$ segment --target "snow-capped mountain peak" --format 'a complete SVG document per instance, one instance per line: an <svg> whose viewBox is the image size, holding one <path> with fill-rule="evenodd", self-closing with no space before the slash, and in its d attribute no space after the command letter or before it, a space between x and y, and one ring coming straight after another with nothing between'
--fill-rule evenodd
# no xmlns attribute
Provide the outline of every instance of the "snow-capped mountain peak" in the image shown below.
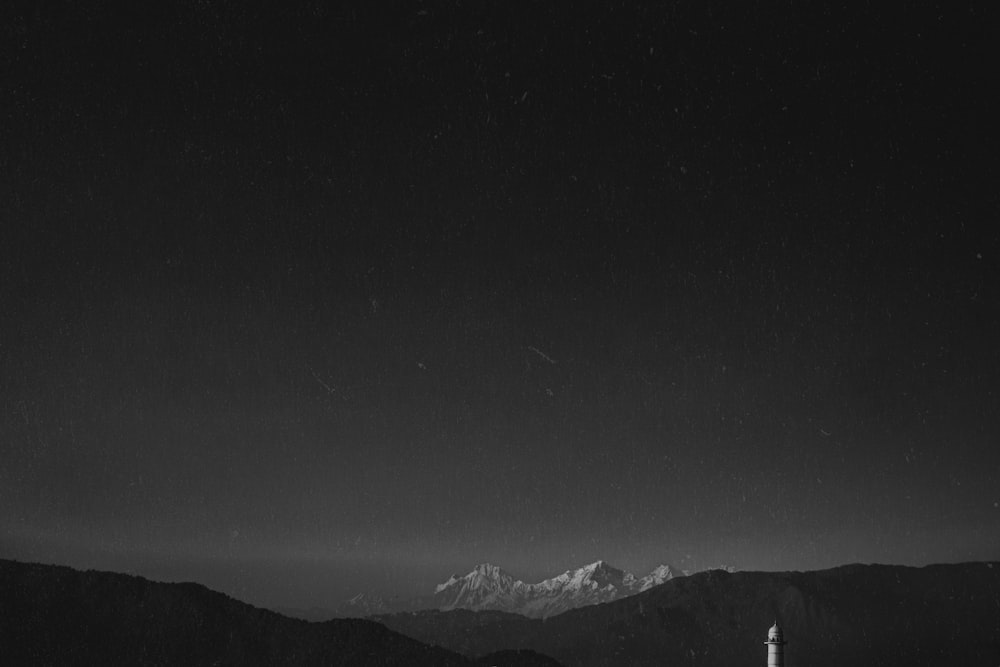
<svg viewBox="0 0 1000 667"><path fill-rule="evenodd" d="M647 575L641 578L638 582L639 590L644 591L648 589L661 584L675 577L685 575L680 571L675 569L669 565L663 564L658 566Z"/></svg>
<svg viewBox="0 0 1000 667"><path fill-rule="evenodd" d="M496 579L506 577L508 576L500 567L489 563L483 563L476 566L468 576L476 575L492 579Z"/></svg>
<svg viewBox="0 0 1000 667"><path fill-rule="evenodd" d="M609 586L620 587L625 583L627 573L609 565L604 561L600 560L575 570L570 570L552 579L541 582L538 586L551 582L557 583L564 588L575 589L580 589L584 587L590 587L605 588Z"/></svg>

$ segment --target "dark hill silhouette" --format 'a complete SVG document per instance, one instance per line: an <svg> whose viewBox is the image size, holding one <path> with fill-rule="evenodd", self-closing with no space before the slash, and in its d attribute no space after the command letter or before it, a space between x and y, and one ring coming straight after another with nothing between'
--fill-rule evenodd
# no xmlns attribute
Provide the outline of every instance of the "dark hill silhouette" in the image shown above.
<svg viewBox="0 0 1000 667"><path fill-rule="evenodd" d="M82 572L66 567L0 560L0 664L7 666L24 665L235 665L468 666L475 663L454 653L400 635L373 621L350 619L313 623L289 618L242 603L195 583L172 584L152 582L140 577L104 572ZM536 655L505 656L494 664L515 666L544 665Z"/></svg>
<svg viewBox="0 0 1000 667"><path fill-rule="evenodd" d="M560 663L546 656L530 650L502 650L482 657L476 660L474 664L480 667L560 667Z"/></svg>
<svg viewBox="0 0 1000 667"><path fill-rule="evenodd" d="M539 635L543 627L540 619L530 619L522 615L492 610L477 611L457 609L452 611L429 610L375 616L371 619L380 622L402 634L412 637L423 636L432 637L431 642L467 656L478 656L505 649L526 649L532 647L531 639Z"/></svg>
<svg viewBox="0 0 1000 667"><path fill-rule="evenodd" d="M573 610L543 621L506 614L461 612L423 612L377 617L389 627L406 635L474 656L505 648L534 649L568 666L643 665L757 666L764 664L766 631L775 619L782 625L787 641L787 664L821 667L849 664L882 665L1000 665L1000 562L913 567L854 564L823 571L774 573L713 571L675 579L640 594L614 602Z"/></svg>

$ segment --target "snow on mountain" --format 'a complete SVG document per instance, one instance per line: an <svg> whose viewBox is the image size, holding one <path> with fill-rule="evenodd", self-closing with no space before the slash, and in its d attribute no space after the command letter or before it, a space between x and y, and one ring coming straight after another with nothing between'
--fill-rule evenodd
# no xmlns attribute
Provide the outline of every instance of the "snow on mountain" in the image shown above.
<svg viewBox="0 0 1000 667"><path fill-rule="evenodd" d="M454 584L459 581L459 577L454 573L447 581L441 584L437 585L435 589L435 593L438 593L446 589Z"/></svg>
<svg viewBox="0 0 1000 667"><path fill-rule="evenodd" d="M529 584L515 579L494 564L480 564L463 577L455 575L436 587L432 605L439 609L501 610L536 618L552 616L573 608L611 601L646 590L683 574L669 565L662 565L640 579L628 572L615 568L602 560L534 584Z"/></svg>
<svg viewBox="0 0 1000 667"><path fill-rule="evenodd" d="M725 571L731 574L738 572L740 570L736 566L724 565L720 565L710 569L721 570Z"/></svg>
<svg viewBox="0 0 1000 667"><path fill-rule="evenodd" d="M638 588L640 592L661 584L675 577L684 576L683 572L664 564L657 567L647 575L641 578L638 582Z"/></svg>
<svg viewBox="0 0 1000 667"><path fill-rule="evenodd" d="M342 603L337 611L338 616L349 617L357 617L362 618L377 614L386 613L390 611L389 606L383 598L377 594L367 593L363 592Z"/></svg>

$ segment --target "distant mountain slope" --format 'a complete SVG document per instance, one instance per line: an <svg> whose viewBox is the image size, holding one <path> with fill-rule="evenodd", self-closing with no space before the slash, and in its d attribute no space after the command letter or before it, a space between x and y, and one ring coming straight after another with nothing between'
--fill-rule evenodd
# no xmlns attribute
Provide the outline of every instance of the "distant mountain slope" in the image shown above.
<svg viewBox="0 0 1000 667"><path fill-rule="evenodd" d="M534 649L570 667L614 665L684 665L754 667L765 663L764 638L774 619L786 630L788 666L839 667L845 664L886 665L1000 665L1000 562L917 567L852 565L822 571L776 573L711 571L674 579L642 593L605 604L580 608L541 621L495 612L422 612L379 617L387 626L415 638L475 657L502 649Z"/></svg>
<svg viewBox="0 0 1000 667"><path fill-rule="evenodd" d="M480 564L462 578L455 575L437 587L429 606L444 610L456 609L505 611L535 618L545 618L579 607L607 602L643 591L683 574L678 570L667 565L658 566L647 576L638 578L603 561L599 561L531 585L515 579L496 565Z"/></svg>
<svg viewBox="0 0 1000 667"><path fill-rule="evenodd" d="M310 624L247 605L197 584L166 584L126 575L94 571L82 572L65 567L0 560L0 665L38 665L401 665L469 666L473 663L456 654L404 637L373 621L341 620ZM508 656L504 665L538 665L539 656L525 654L521 663L518 656Z"/></svg>

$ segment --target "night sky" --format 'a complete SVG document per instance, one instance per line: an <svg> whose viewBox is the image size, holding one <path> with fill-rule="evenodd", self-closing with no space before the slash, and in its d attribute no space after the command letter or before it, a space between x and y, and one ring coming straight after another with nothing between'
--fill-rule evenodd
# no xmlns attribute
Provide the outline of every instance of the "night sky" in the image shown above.
<svg viewBox="0 0 1000 667"><path fill-rule="evenodd" d="M133 572L157 579L194 580L256 604L328 605L364 590L411 596L487 560L530 582L600 559L641 574L663 561L685 568L816 569L855 561L916 564L1000 558L1000 174L997 137L1000 24L994 11L959 3L821 9L801 3L621 3L586 12L574 3L311 3L260 13L241 2L187 2L112 8L34 3L0 10L0 557Z"/></svg>

